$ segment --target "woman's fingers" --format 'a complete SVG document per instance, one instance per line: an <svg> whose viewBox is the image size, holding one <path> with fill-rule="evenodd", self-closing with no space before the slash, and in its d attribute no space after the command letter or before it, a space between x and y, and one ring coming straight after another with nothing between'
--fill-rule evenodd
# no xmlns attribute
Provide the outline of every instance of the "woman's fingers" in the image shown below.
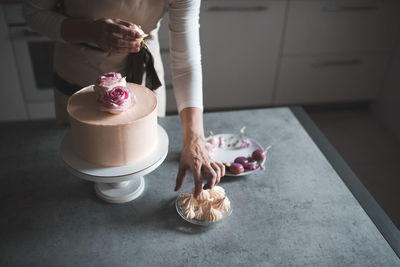
<svg viewBox="0 0 400 267"><path fill-rule="evenodd" d="M193 175L194 179L195 188L194 193L194 197L197 198L200 194L203 188L201 171L201 167L195 166L194 167L192 170Z"/></svg>
<svg viewBox="0 0 400 267"><path fill-rule="evenodd" d="M218 162L211 161L208 168L204 168L205 170L203 171L206 175L208 179L207 178L207 183L204 187L204 189L209 189L218 184L219 184L221 177L223 177L225 174L225 168L223 164Z"/></svg>
<svg viewBox="0 0 400 267"><path fill-rule="evenodd" d="M216 164L220 167L221 173L220 179L221 178L225 176L225 165L219 162L216 162Z"/></svg>
<svg viewBox="0 0 400 267"><path fill-rule="evenodd" d="M114 19L114 20L116 23L121 24L129 28L130 27L134 25L132 22L127 21L119 19Z"/></svg>
<svg viewBox="0 0 400 267"><path fill-rule="evenodd" d="M203 165L203 172L207 177L207 182L203 189L209 189L213 187L215 185L219 175L219 171L218 167L211 162L206 165Z"/></svg>
<svg viewBox="0 0 400 267"><path fill-rule="evenodd" d="M176 183L174 191L176 191L180 189L182 185L186 175L187 171L187 169L182 167L179 167L178 173L176 179Z"/></svg>
<svg viewBox="0 0 400 267"><path fill-rule="evenodd" d="M111 38L110 38L108 42L111 46L121 48L133 48L140 47L140 42L138 41L130 41L115 37Z"/></svg>
<svg viewBox="0 0 400 267"><path fill-rule="evenodd" d="M116 23L115 20L110 20L112 21L106 22L106 27L105 32L109 35L113 35L117 34L120 38L123 38L133 40L137 38L137 36L138 32L135 30L124 25Z"/></svg>
<svg viewBox="0 0 400 267"><path fill-rule="evenodd" d="M108 39L103 41L106 43L101 46L103 47L107 47L109 48L105 51L111 51L115 53L124 53L139 52L141 44L137 41L129 41L118 38L114 36L112 36Z"/></svg>
<svg viewBox="0 0 400 267"><path fill-rule="evenodd" d="M215 185L219 184L221 177L223 177L225 174L225 168L223 164L218 162L213 162L214 169L217 171L218 171L219 176L218 174L217 180L215 184Z"/></svg>
<svg viewBox="0 0 400 267"><path fill-rule="evenodd" d="M140 51L141 42L137 39L141 37L141 34L134 28L135 24L130 22L117 19L99 19L93 23L93 40L97 45L103 49L108 52L119 53L135 53Z"/></svg>

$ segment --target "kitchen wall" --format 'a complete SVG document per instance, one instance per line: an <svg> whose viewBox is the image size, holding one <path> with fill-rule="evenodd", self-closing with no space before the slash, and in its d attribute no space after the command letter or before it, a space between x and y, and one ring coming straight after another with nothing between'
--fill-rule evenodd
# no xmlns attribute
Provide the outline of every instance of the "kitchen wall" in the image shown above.
<svg viewBox="0 0 400 267"><path fill-rule="evenodd" d="M400 41L399 41L395 50L395 52L390 64L383 87L374 105L374 110L380 119L387 127L393 131L400 140Z"/></svg>

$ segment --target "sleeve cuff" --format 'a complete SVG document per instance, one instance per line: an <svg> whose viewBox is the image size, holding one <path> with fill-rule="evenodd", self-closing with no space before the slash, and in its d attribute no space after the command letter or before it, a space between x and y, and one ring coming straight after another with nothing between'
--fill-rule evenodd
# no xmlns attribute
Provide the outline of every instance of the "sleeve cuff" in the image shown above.
<svg viewBox="0 0 400 267"><path fill-rule="evenodd" d="M203 104L198 101L194 100L190 100L182 103L178 103L177 105L178 109L178 113L180 113L184 108L193 107L201 109L203 111L204 109Z"/></svg>

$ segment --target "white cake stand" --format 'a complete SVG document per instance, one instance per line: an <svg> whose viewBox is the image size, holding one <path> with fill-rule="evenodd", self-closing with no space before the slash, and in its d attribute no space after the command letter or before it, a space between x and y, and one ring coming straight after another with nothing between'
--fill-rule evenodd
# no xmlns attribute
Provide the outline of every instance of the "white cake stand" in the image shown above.
<svg viewBox="0 0 400 267"><path fill-rule="evenodd" d="M107 202L114 203L123 203L131 201L135 199L141 195L144 189L145 182L143 176L155 170L164 160L168 152L168 148L169 140L166 131L158 124L158 144L155 150L147 157L139 161L129 165L114 167L107 167L101 166L82 160L74 154L72 147L72 136L70 132L65 135L61 143L61 155L64 162L71 173L78 177L86 180L95 182L94 188L99 198Z"/></svg>

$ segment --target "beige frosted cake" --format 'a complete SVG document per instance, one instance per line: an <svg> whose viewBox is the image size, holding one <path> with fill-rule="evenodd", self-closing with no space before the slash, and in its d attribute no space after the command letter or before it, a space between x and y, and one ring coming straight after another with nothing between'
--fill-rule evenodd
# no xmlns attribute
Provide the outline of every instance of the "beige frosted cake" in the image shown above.
<svg viewBox="0 0 400 267"><path fill-rule="evenodd" d="M118 166L127 165L138 161L149 155L157 147L157 97L152 91L143 86L126 82L118 73L107 73L97 79L96 84L81 89L70 97L67 105L67 109L70 119L73 147L75 154L82 159L101 166ZM107 75L115 76L109 79Z"/></svg>

